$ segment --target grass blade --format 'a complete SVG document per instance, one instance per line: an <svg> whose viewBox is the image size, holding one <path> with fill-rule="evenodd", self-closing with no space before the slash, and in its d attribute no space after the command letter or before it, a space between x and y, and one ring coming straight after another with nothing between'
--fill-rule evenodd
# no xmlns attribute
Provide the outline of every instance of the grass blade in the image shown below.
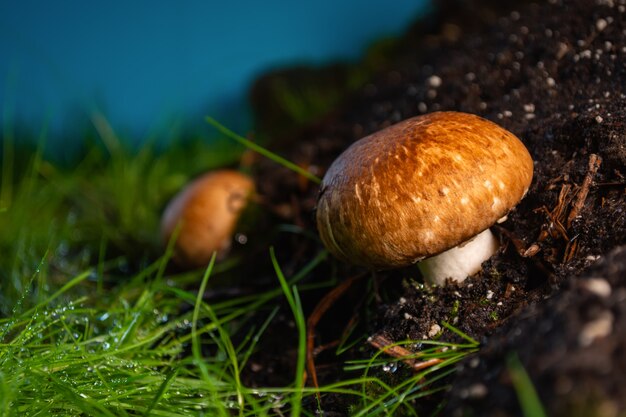
<svg viewBox="0 0 626 417"><path fill-rule="evenodd" d="M523 413L524 417L545 417L547 416L532 382L516 353L511 353L507 359L507 367Z"/></svg>
<svg viewBox="0 0 626 417"><path fill-rule="evenodd" d="M298 332L298 353L295 376L295 393L291 400L292 409L291 410L291 416L298 417L301 411L301 403L303 394L304 380L303 378L306 354L306 324L299 295L295 285L290 288L285 278L279 265L273 248L270 248L270 254L272 263L286 298L292 310Z"/></svg>
<svg viewBox="0 0 626 417"><path fill-rule="evenodd" d="M145 412L143 416L149 416L151 411L152 411L161 399L167 390L168 390L171 383L178 373L178 367L169 373L163 381L158 390L151 404Z"/></svg>
<svg viewBox="0 0 626 417"><path fill-rule="evenodd" d="M321 179L313 174L290 161L272 152L249 140L237 134L224 126L211 117L206 115L205 120L214 127L221 133L241 144L254 151L283 166L303 176L316 184L321 184Z"/></svg>

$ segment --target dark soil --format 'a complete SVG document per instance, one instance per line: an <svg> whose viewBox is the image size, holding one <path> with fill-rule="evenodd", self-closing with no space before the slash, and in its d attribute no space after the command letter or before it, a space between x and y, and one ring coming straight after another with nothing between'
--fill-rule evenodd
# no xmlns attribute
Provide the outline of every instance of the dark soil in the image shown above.
<svg viewBox="0 0 626 417"><path fill-rule="evenodd" d="M478 358L465 363L458 374L453 388L449 393L448 416L483 415L497 416L520 415L506 359L514 352L518 355L530 375L542 401L551 416L621 416L626 406L623 387L626 371L626 245L612 251L580 277L571 276L562 290L547 300L533 304L517 315L488 339Z"/></svg>
<svg viewBox="0 0 626 417"><path fill-rule="evenodd" d="M416 115L439 110L455 110L477 114L498 123L520 137L535 159L535 176L528 195L500 226L493 227L503 243L500 252L485 263L482 272L459 285L425 289L416 268L377 273L377 288L394 288L395 295L369 305L372 318L365 324L367 333L393 341L428 338L434 325L449 322L483 343L478 356L465 362L455 376L449 392L415 407L426 412L431 405L447 399L449 408L442 415L522 415L506 365L510 352L517 352L550 415L611 416L626 412L626 253L626 239L626 0L554 0L540 3L519 2L507 10L497 9L486 2L443 2L428 23L418 23L399 45L389 66L334 113L281 142L279 153L321 175L337 155L354 141L391 124ZM279 220L301 226L306 231L315 233L314 212L317 187L262 158L255 166L259 189ZM275 242L280 259L289 259L294 270L321 249L319 242L294 233ZM331 342L355 311L351 310L318 330L318 344ZM347 278L363 271L331 260L313 278L324 279L329 272ZM322 383L337 380L340 370L320 359ZM336 398L321 402L327 412L346 413L344 404ZM268 346L259 362L285 364L284 346L279 361ZM353 293L351 305L365 305ZM352 355L363 355L363 341Z"/></svg>

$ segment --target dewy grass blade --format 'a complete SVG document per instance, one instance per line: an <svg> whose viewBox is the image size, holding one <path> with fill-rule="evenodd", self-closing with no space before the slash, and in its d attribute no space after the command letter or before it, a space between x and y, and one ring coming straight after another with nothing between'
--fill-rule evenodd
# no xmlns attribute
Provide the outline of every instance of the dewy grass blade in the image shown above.
<svg viewBox="0 0 626 417"><path fill-rule="evenodd" d="M467 341L471 344L476 346L477 347L481 344L476 340L459 329L444 321L442 324L444 327L461 337Z"/></svg>
<svg viewBox="0 0 626 417"><path fill-rule="evenodd" d="M152 411L164 395L169 388L173 379L175 378L178 373L179 369L180 368L176 368L169 372L163 381L154 397L153 401L148 408L144 413L144 416L149 416L151 411Z"/></svg>
<svg viewBox="0 0 626 417"><path fill-rule="evenodd" d="M275 317L279 310L279 306L275 306L270 313L267 318L263 323L258 331L254 334L250 343L243 354L241 361L241 368L243 368L252 354L260 339L263 334Z"/></svg>
<svg viewBox="0 0 626 417"><path fill-rule="evenodd" d="M12 402L13 393L11 389L7 380L2 372L0 372L0 416L9 416L10 407Z"/></svg>
<svg viewBox="0 0 626 417"><path fill-rule="evenodd" d="M270 151L247 139L237 134L224 126L211 117L206 115L205 120L223 134L232 139L252 150L289 169L305 177L316 184L321 184L321 179L308 171L288 160Z"/></svg>
<svg viewBox="0 0 626 417"><path fill-rule="evenodd" d="M60 379L53 374L49 373L42 374L39 370L29 370L28 375L41 382L42 386L49 382L57 388L57 392L65 398L70 405L80 410L87 415L94 415L101 416L114 417L116 416L98 401L81 394L78 390ZM129 415L121 409L122 415Z"/></svg>
<svg viewBox="0 0 626 417"><path fill-rule="evenodd" d="M212 385L207 366L205 364L201 354L200 343L198 335L197 322L199 317L200 309L202 301L202 297L206 289L207 283L215 261L216 253L214 253L206 270L202 280L200 288L198 291L192 318L191 338L192 346L192 354L196 365L200 371L204 380L207 384Z"/></svg>
<svg viewBox="0 0 626 417"><path fill-rule="evenodd" d="M38 308L42 308L81 282L85 280L91 275L93 271L89 269L75 277L63 286L57 291L46 299L38 304L38 305L30 309L26 312L22 314L23 317L31 314L35 312Z"/></svg>
<svg viewBox="0 0 626 417"><path fill-rule="evenodd" d="M298 332L298 354L295 375L295 392L291 400L292 409L291 410L291 416L296 417L300 415L302 396L303 396L304 378L303 380L306 352L306 324L297 288L295 285L290 288L283 274L272 247L270 251L271 260L284 293L291 308L295 319Z"/></svg>
<svg viewBox="0 0 626 417"><path fill-rule="evenodd" d="M201 307L206 312L208 317L214 325L219 334L221 345L229 359L233 374L233 378L237 396L237 401L239 408L239 415L243 415L244 407L243 385L240 380L240 368L236 352L228 333L211 307L203 303L202 297L205 292L208 280L214 265L216 257L216 252L214 252L205 273L197 296L192 319L192 349L194 361L201 371L205 381L211 385L208 369L202 357L200 350L200 341L198 337L197 323Z"/></svg>

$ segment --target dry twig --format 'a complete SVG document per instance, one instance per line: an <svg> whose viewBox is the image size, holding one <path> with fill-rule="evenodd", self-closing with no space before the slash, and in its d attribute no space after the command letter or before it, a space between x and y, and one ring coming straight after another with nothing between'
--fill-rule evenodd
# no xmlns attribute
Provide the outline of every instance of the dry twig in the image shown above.
<svg viewBox="0 0 626 417"><path fill-rule="evenodd" d="M577 217L584 206L588 193L594 177L598 170L602 161L601 157L595 154L591 154L589 158L588 169L586 175L580 188L577 193L576 199L570 212L567 219L567 228L569 229L573 220Z"/></svg>
<svg viewBox="0 0 626 417"><path fill-rule="evenodd" d="M320 300L307 320L307 342L306 365L308 373L311 377L313 385L317 390L319 387L315 365L314 357L317 352L315 348L315 330L317 325L328 309L358 280L367 275L363 273L349 278L334 288L329 292ZM306 382L307 375L304 376ZM319 392L317 395L319 400Z"/></svg>
<svg viewBox="0 0 626 417"><path fill-rule="evenodd" d="M415 371L418 371L443 362L441 359L435 358L424 361L417 361L416 354L401 346L394 343L381 335L376 335L368 339L368 343L375 348L383 351L392 357L400 359Z"/></svg>

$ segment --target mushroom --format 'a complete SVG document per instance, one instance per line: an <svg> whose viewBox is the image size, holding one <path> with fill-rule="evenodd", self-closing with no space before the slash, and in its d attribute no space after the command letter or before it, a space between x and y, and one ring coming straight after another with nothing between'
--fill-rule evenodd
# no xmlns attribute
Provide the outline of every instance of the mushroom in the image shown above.
<svg viewBox="0 0 626 417"><path fill-rule="evenodd" d="M161 222L161 236L166 243L171 239L175 230L179 228L174 245L174 260L181 265L187 267L198 267L206 265L210 260L215 251L219 257L224 257L230 247L234 229L241 213L254 191L254 182L248 177L234 170L220 170L205 174L192 181L169 202L163 214Z"/></svg>
<svg viewBox="0 0 626 417"><path fill-rule="evenodd" d="M504 217L527 193L533 174L533 161L523 143L510 132L489 121L474 115L457 112L436 112L403 121L355 142L332 163L322 181L317 206L317 226L323 243L334 256L345 261L377 270L396 268L417 263L427 284L443 285L448 277L459 282L479 271L482 263L498 250L500 244L488 228Z"/></svg>

